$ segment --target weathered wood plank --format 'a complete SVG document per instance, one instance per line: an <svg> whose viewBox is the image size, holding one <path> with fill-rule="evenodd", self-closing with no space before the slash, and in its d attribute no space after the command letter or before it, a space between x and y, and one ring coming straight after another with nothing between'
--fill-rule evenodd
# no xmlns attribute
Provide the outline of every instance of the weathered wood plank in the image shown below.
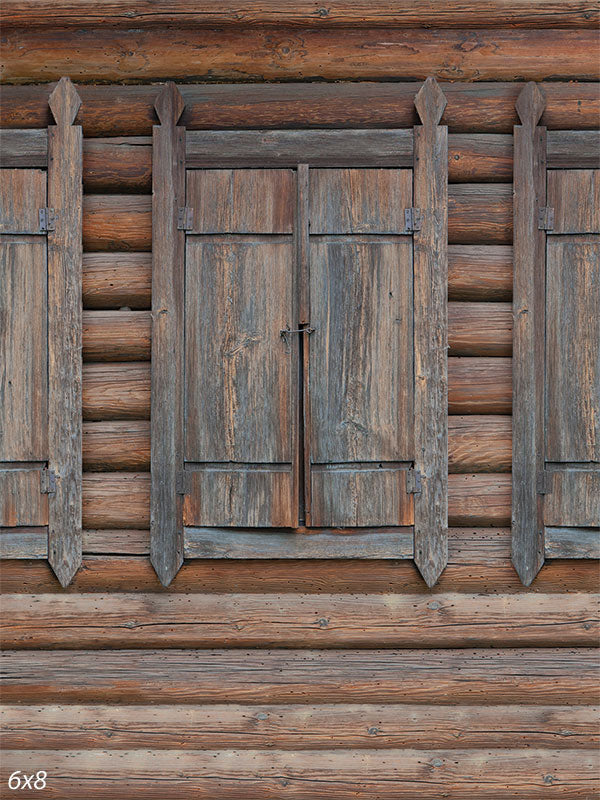
<svg viewBox="0 0 600 800"><path fill-rule="evenodd" d="M46 206L47 184L47 177L45 171L37 169L3 169L0 175L2 180L0 199L0 234L19 234L26 235L45 234L40 224L39 208Z"/></svg>
<svg viewBox="0 0 600 800"><path fill-rule="evenodd" d="M82 129L74 123L81 101L70 80L63 77L48 100L56 124L48 128L48 204L56 213L55 229L48 234L48 468L57 475L56 490L49 496L48 559L62 586L68 585L81 563L82 546L81 453L82 380L81 350L82 340L81 284L82 262Z"/></svg>
<svg viewBox="0 0 600 800"><path fill-rule="evenodd" d="M0 528L0 559L40 559L47 560L48 550L48 536L46 527L34 527L28 528L23 527L19 528Z"/></svg>
<svg viewBox="0 0 600 800"><path fill-rule="evenodd" d="M357 82L343 84L311 83L184 85L180 87L186 106L181 122L187 129L294 128L407 128L418 122L414 102L414 82ZM153 105L157 87L147 85L123 86L81 85L78 90L83 102L78 119L87 137L104 137L150 135L155 121ZM512 126L518 122L515 103L522 86L517 82L465 83L441 83L448 102L443 119L451 132L512 134ZM597 130L600 101L597 84L584 82L545 82L544 87L548 103L541 122L550 130ZM53 84L27 86L3 86L2 125L7 128L42 128L51 123L47 100Z"/></svg>
<svg viewBox="0 0 600 800"><path fill-rule="evenodd" d="M369 749L408 748L420 749L445 748L452 750L483 747L494 750L510 747L565 749L594 749L599 743L597 724L598 707L492 705L463 707L424 705L383 704L269 705L250 706L233 704L229 705L153 706L61 705L28 706L8 705L0 709L3 748L7 750L82 750L101 748L109 750L146 749L208 750L233 747L243 749L262 748L287 750L361 748Z"/></svg>
<svg viewBox="0 0 600 800"><path fill-rule="evenodd" d="M600 169L569 169L567 170L549 170L547 176L547 205L555 210L551 234L571 234L600 233Z"/></svg>
<svg viewBox="0 0 600 800"><path fill-rule="evenodd" d="M116 253L84 253L83 258L82 294L84 308L93 309L119 309L125 307L131 309L151 309L152 258L150 253Z"/></svg>
<svg viewBox="0 0 600 800"><path fill-rule="evenodd" d="M587 470L561 467L550 472L548 476L550 480L549 493L544 496L543 521L545 525L556 527L569 527L600 528L600 472L599 468Z"/></svg>
<svg viewBox="0 0 600 800"><path fill-rule="evenodd" d="M600 559L600 528L593 528L545 527L545 558Z"/></svg>
<svg viewBox="0 0 600 800"><path fill-rule="evenodd" d="M152 357L151 380L151 443L150 558L160 580L165 586L170 583L183 562L182 495L177 493L177 474L183 469L183 395L184 339L185 233L177 227L178 209L185 205L185 129L178 125L185 104L174 83L168 83L156 98L155 109L161 124L153 127L152 220Z"/></svg>
<svg viewBox="0 0 600 800"><path fill-rule="evenodd" d="M534 80L599 80L599 67L596 57L598 35L596 30L439 30L434 37L427 29L371 28L332 30L309 28L299 33L288 28L254 27L241 26L224 29L170 28L166 47L164 31L159 28L96 29L89 27L73 29L27 27L7 29L3 51L3 80L8 83L26 83L56 80L68 71L73 79L84 83L153 82L169 78L176 81L201 80L207 81L360 80L423 81L430 75L439 80L487 81ZM78 47L78 59L73 58L73 48Z"/></svg>
<svg viewBox="0 0 600 800"><path fill-rule="evenodd" d="M453 474L448 476L448 514L449 524L455 526L489 525L494 526L501 526L508 525L510 521L511 497L511 482L510 475L502 474Z"/></svg>
<svg viewBox="0 0 600 800"><path fill-rule="evenodd" d="M566 131L547 131L547 164L549 168L563 168L567 169L598 168L600 164L600 131L564 130Z"/></svg>
<svg viewBox="0 0 600 800"><path fill-rule="evenodd" d="M544 706L557 704L586 705L597 703L597 650L593 648L520 649L391 650L265 650L85 651L43 651L33 659L29 651L6 651L0 655L4 703L124 703L147 704L249 703L384 702L453 705L527 704Z"/></svg>
<svg viewBox="0 0 600 800"><path fill-rule="evenodd" d="M6 465L0 466L0 525L9 528L15 528L19 526L43 526L48 525L48 494L42 493L42 469L33 465L24 465L17 469L13 464L6 468L2 468Z"/></svg>
<svg viewBox="0 0 600 800"><path fill-rule="evenodd" d="M0 135L0 164L1 168L46 167L48 162L48 134L46 129L26 129L20 130L1 130Z"/></svg>
<svg viewBox="0 0 600 800"><path fill-rule="evenodd" d="M414 469L420 473L422 485L414 497L414 560L428 586L434 585L447 563L448 491L448 425L447 421L448 393L447 351L448 333L447 288L448 257L447 253L449 212L447 178L448 152L447 129L439 124L447 102L435 79L428 78L415 96L415 105L422 124L414 128L414 189L413 204L423 215L422 228L413 233L414 405Z"/></svg>

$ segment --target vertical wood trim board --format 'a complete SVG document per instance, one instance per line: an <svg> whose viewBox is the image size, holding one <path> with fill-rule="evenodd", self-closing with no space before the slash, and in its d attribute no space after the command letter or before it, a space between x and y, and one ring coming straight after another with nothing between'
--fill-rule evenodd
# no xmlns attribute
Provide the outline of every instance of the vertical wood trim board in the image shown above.
<svg viewBox="0 0 600 800"><path fill-rule="evenodd" d="M177 86L169 82L162 90L154 105L161 125L153 126L152 271L151 447L150 561L163 585L169 585L183 563L183 540L182 495L177 493L177 474L182 471L183 426L182 391L183 369L184 231L178 229L178 208L185 206L185 128L177 125L185 106Z"/></svg>
<svg viewBox="0 0 600 800"><path fill-rule="evenodd" d="M532 82L526 85L517 99L516 108L521 124L514 127L514 212L513 357L513 404L512 561L523 584L529 586L541 568L544 558L542 507L543 497L537 493L537 480L544 467L543 372L545 335L544 328L545 284L545 232L538 227L538 210L546 205L545 173L546 129L537 125L546 105L544 96L537 85Z"/></svg>
<svg viewBox="0 0 600 800"><path fill-rule="evenodd" d="M414 560L428 586L434 585L447 563L448 555L447 531L448 523L447 487L448 483L447 411L448 401L447 376L447 270L448 158L447 127L439 125L447 101L434 78L428 78L415 97L415 105L422 124L414 128L414 206L422 212L421 229L414 232L414 385L415 431L415 470L421 474L421 491L415 494L414 519Z"/></svg>
<svg viewBox="0 0 600 800"><path fill-rule="evenodd" d="M48 232L48 326L49 470L56 474L56 486L49 499L48 559L62 586L68 585L82 562L82 506L81 495L82 473L82 367L81 359L82 333L81 289L82 269L82 128L73 124L82 102L69 78L62 78L50 96L49 105L56 123L48 128L48 206L55 211L55 230Z"/></svg>

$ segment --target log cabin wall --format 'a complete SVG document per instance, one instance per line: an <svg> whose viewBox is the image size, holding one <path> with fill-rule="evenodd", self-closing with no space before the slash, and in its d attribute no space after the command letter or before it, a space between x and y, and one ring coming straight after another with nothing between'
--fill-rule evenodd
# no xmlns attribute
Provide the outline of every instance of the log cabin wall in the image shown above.
<svg viewBox="0 0 600 800"><path fill-rule="evenodd" d="M592 2L472 3L472 11L453 3L339 4L315 10L311 4L264 3L243 9L229 3L194 5L183 0L157 8L147 2L84 5L7 0L4 5L2 128L41 128L51 123L47 98L61 75L73 79L82 102L77 121L83 128L83 564L70 586L63 590L44 560L15 560L2 563L5 681L3 786L12 772L46 771L48 797L147 798L489 798L597 798L597 561L548 559L531 587L524 588L511 564L512 140L516 99L526 80L539 81L545 94L549 152L568 160L561 131L599 129L598 7ZM155 101L165 80L176 80L187 105L182 122L189 129L235 129L408 127L416 123L413 95L426 77L436 76L449 103L441 123L449 126L449 353L449 563L434 588L428 589L412 561L187 560L168 589L161 586L149 561L152 134Z"/></svg>

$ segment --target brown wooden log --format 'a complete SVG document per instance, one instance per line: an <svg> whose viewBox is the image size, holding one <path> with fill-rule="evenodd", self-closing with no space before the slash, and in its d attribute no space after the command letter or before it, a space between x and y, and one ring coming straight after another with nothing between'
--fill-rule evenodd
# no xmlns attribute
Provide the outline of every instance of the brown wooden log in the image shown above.
<svg viewBox="0 0 600 800"><path fill-rule="evenodd" d="M483 358L450 358L448 364L449 398L449 414L510 414L512 402L512 360L507 358Z"/></svg>
<svg viewBox="0 0 600 800"><path fill-rule="evenodd" d="M218 85L184 85L180 88L187 106L180 123L188 129L291 128L315 127L332 128L363 128L410 127L417 123L414 103L415 83L375 82L353 82L345 84L317 83ZM152 107L160 89L154 85L78 86L82 102L78 118L86 137L150 135L152 126L157 121ZM519 82L465 83L456 82L440 84L448 102L442 121L455 133L510 133L517 122L515 103L521 87ZM546 82L543 87L548 101L541 123L552 130L597 130L600 111L600 94L595 83ZM42 128L52 123L46 103L53 84L26 86L3 86L1 116L2 128Z"/></svg>
<svg viewBox="0 0 600 800"><path fill-rule="evenodd" d="M88 471L109 470L145 471L150 469L150 429L148 421L109 421L107 422L85 422L83 426L83 461L84 469Z"/></svg>
<svg viewBox="0 0 600 800"><path fill-rule="evenodd" d="M152 166L151 137L122 137L106 139L85 139L83 150L83 177L84 191L88 193L118 192L149 193L151 189Z"/></svg>
<svg viewBox="0 0 600 800"><path fill-rule="evenodd" d="M150 359L151 319L151 311L85 311L83 317L83 361L141 361Z"/></svg>
<svg viewBox="0 0 600 800"><path fill-rule="evenodd" d="M257 561L197 560L186 561L171 586L166 589L161 585L147 558L139 558L136 553L148 555L150 532L137 530L84 530L84 552L99 554L84 556L84 565L67 591L80 592L229 592L283 592L291 590L311 593L350 592L403 592L435 594L439 591L493 593L501 586L504 593L529 591L558 594L566 592L596 592L598 587L597 563L591 560L555 560L547 561L532 586L525 590L510 562L510 529L484 528L450 528L449 533L449 564L434 588L429 591L411 561L323 561L261 560ZM4 591L16 593L63 592L45 561L13 560L2 563L2 585Z"/></svg>
<svg viewBox="0 0 600 800"><path fill-rule="evenodd" d="M151 197L144 195L86 195L83 202L83 246L88 251L117 250L115 251L151 251L152 228L151 219Z"/></svg>
<svg viewBox="0 0 600 800"><path fill-rule="evenodd" d="M326 27L339 26L400 26L404 28L479 28L483 19L488 28L593 28L598 21L598 10L594 3L583 0L551 1L512 0L508 3L497 0L481 0L466 7L461 3L424 0L393 2L360 3L353 0L337 0L326 8L316 8L311 2L292 0L266 0L246 6L226 0L207 0L200 6L187 0L177 0L166 7L157 7L148 0L98 2L92 5L75 0L67 0L57 3L28 0L6 0L3 10L4 25L88 27L92 26L135 27L178 25L189 26L278 25Z"/></svg>
<svg viewBox="0 0 600 800"><path fill-rule="evenodd" d="M72 80L90 83L162 81L166 75L174 81L203 80L239 81L258 80L373 80L422 81L431 76L439 80L485 81L599 80L597 53L598 37L596 30L438 30L434 33L426 29L370 28L334 30L310 28L299 31L292 28L249 28L245 25L225 29L159 28L96 29L92 27L66 29L47 27L8 28L4 35L2 79L8 83L27 83L57 80L68 73Z"/></svg>
<svg viewBox="0 0 600 800"><path fill-rule="evenodd" d="M147 472L119 472L115 473L83 473L83 524L85 528L113 529L130 528L145 528L149 527L150 478ZM449 524L456 526L480 525L499 526L510 524L511 475L490 473L486 474L451 474L449 481Z"/></svg>
<svg viewBox="0 0 600 800"><path fill-rule="evenodd" d="M318 749L361 748L369 749L408 748L416 749L447 748L451 750L484 747L493 750L510 747L566 749L593 749L600 743L596 721L598 707L496 705L464 708L450 706L382 704L266 705L257 706L233 705L153 706L59 705L32 706L8 705L0 709L3 734L3 748L7 750L82 750L101 748L113 750L144 749L210 750L223 748Z"/></svg>
<svg viewBox="0 0 600 800"><path fill-rule="evenodd" d="M427 800L437 800L441 794L456 800L472 800L474 785L481 800L526 796L531 800L547 800L549 783L568 788L557 795L566 798L592 798L598 789L598 758L591 750L498 750L493 752L494 770L489 769L490 752L479 750L457 750L421 751L393 749L388 751L326 750L296 752L252 750L179 751L175 750L6 751L2 767L2 779L5 783L24 761L29 764L43 758L56 791L46 792L48 797L80 800L82 784L88 798L105 798L119 785L119 797L126 800L143 796L152 800L162 800L166 796L175 800L186 800L191 797L236 800L246 795L259 800L272 800L283 786L288 794L308 800L322 800L324 786L330 800L352 800L361 794L381 800L412 800L417 795Z"/></svg>
<svg viewBox="0 0 600 800"><path fill-rule="evenodd" d="M451 244L512 244L512 184L460 184L450 186L448 196L448 239Z"/></svg>
<svg viewBox="0 0 600 800"><path fill-rule="evenodd" d="M597 650L593 648L519 649L391 650L245 650L239 649L154 651L132 650L108 651L39 651L33 659L29 651L6 651L0 655L0 667L4 676L3 699L5 703L124 703L149 704L247 703L388 702L445 705L472 704L591 705L597 702Z"/></svg>
<svg viewBox="0 0 600 800"><path fill-rule="evenodd" d="M466 245L450 245L448 249L448 300L491 301L510 301L512 297L512 247L505 245L482 246Z"/></svg>
<svg viewBox="0 0 600 800"><path fill-rule="evenodd" d="M82 291L84 308L95 309L127 308L132 309L149 309L151 305L151 255L147 253L124 253L84 253L83 265Z"/></svg>
<svg viewBox="0 0 600 800"><path fill-rule="evenodd" d="M564 595L557 606L545 594L496 594L485 596L453 593L437 594L433 602L427 594L304 595L300 594L132 594L3 595L3 644L8 649L52 649L256 647L357 648L379 647L410 648L418 641L420 648L483 647L595 646L600 630L596 598L583 593Z"/></svg>

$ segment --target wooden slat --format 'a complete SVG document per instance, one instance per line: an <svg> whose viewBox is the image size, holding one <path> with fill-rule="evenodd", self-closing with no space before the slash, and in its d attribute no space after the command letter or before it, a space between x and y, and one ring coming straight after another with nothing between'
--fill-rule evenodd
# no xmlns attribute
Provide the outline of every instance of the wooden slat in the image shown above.
<svg viewBox="0 0 600 800"><path fill-rule="evenodd" d="M115 364L83 364L83 419L87 421L102 420L143 420L150 419L150 365L146 363L119 363Z"/></svg>
<svg viewBox="0 0 600 800"><path fill-rule="evenodd" d="M358 82L344 84L306 83L181 85L186 107L181 123L188 129L293 128L405 128L414 125L417 117L414 102L414 82ZM86 137L150 135L155 119L153 104L156 97L156 87L148 85L123 86L83 85L78 88L83 104L78 120L83 127ZM483 83L441 83L448 102L443 120L451 132L512 134L512 126L518 122L514 105L522 85L514 81ZM552 130L597 130L600 99L596 84L584 82L547 82L543 85L548 103L541 122ZM8 128L42 128L51 123L46 101L53 85L44 84L28 86L3 86L2 125Z"/></svg>
<svg viewBox="0 0 600 800"><path fill-rule="evenodd" d="M132 309L151 309L151 286L152 278L151 253L83 253L83 267L82 290L84 308L93 309L112 309L126 307Z"/></svg>
<svg viewBox="0 0 600 800"><path fill-rule="evenodd" d="M6 469L0 466L0 526L11 528L18 526L48 526L48 495L42 492L42 473L40 468L24 466L16 468L12 464L10 468Z"/></svg>
<svg viewBox="0 0 600 800"><path fill-rule="evenodd" d="M177 474L183 469L183 396L184 340L185 233L177 228L178 209L185 205L185 129L178 125L185 103L174 83L168 83L160 92L154 105L160 124L153 127L152 218L151 226L152 266L152 316L151 431L150 559L162 584L168 586L183 562L182 497L177 491Z"/></svg>
<svg viewBox="0 0 600 800"><path fill-rule="evenodd" d="M422 487L414 496L414 560L428 586L434 585L445 567L448 556L447 532L448 522L448 381L447 358L448 326L447 291L449 211L447 179L448 152L447 131L440 123L447 101L434 78L428 78L415 96L415 105L422 124L414 128L414 206L424 214L421 229L413 232L414 401L414 469L420 473Z"/></svg>
<svg viewBox="0 0 600 800"><path fill-rule="evenodd" d="M48 204L56 213L56 229L48 233L48 441L49 453L48 468L59 477L49 503L48 559L62 586L68 585L81 563L82 543L81 515L82 511L81 488L82 461L81 456L82 375L81 357L82 337L81 288L82 262L82 129L74 123L81 101L70 80L63 77L48 100L56 124L48 129Z"/></svg>
<svg viewBox="0 0 600 800"><path fill-rule="evenodd" d="M3 130L0 134L0 164L1 168L46 167L48 159L47 149L48 145L48 135L45 129L20 130Z"/></svg>
<svg viewBox="0 0 600 800"><path fill-rule="evenodd" d="M158 749L197 750L235 747L242 749L262 748L291 750L356 748L381 749L400 747L426 750L436 748L455 750L480 747L494 750L511 747L566 749L593 749L598 746L597 707L492 705L460 707L427 705L379 704L263 705L119 706L97 705L53 705L39 706L8 705L0 709L3 749L11 750Z"/></svg>
<svg viewBox="0 0 600 800"><path fill-rule="evenodd" d="M545 527L545 558L600 559L600 528L583 528Z"/></svg>
<svg viewBox="0 0 600 800"><path fill-rule="evenodd" d="M479 301L506 301L512 299L512 280L513 276L512 247L507 245L448 245L448 300Z"/></svg>
<svg viewBox="0 0 600 800"><path fill-rule="evenodd" d="M550 170L547 175L547 205L554 209L554 215L551 234L570 234L600 233L600 169L571 169L567 170Z"/></svg>
<svg viewBox="0 0 600 800"><path fill-rule="evenodd" d="M591 705L597 702L597 652L596 648L520 649L462 649L448 650L342 650L328 651L279 650L104 651L39 651L33 660L29 651L7 651L0 655L4 703L125 703L148 704L249 703L384 702L454 705L463 704L488 705L501 703L543 705Z"/></svg>
<svg viewBox="0 0 600 800"><path fill-rule="evenodd" d="M466 81L547 80L551 79L598 81L599 70L596 55L598 38L596 30L543 30L513 31L508 29L488 31L439 30L434 37L427 29L375 28L328 30L306 29L298 36L288 29L240 26L236 27L174 30L167 48L161 28L112 30L88 28L71 29L27 27L7 30L3 50L3 75L5 82L18 83L53 81L68 70L75 81L102 83L161 81L167 75L174 80L232 81L337 80L423 81L430 75L441 81L458 77ZM77 60L72 57L74 47L79 47Z"/></svg>
<svg viewBox="0 0 600 800"><path fill-rule="evenodd" d="M565 131L549 131L547 135L547 163L549 168L564 168L569 169L596 168L600 167L600 131L589 131L567 130Z"/></svg>
<svg viewBox="0 0 600 800"><path fill-rule="evenodd" d="M48 551L48 535L46 527L0 528L0 559L47 559Z"/></svg>
<svg viewBox="0 0 600 800"><path fill-rule="evenodd" d="M2 180L0 199L0 234L45 234L40 225L39 208L46 206L47 178L45 171L37 169L2 169L0 176Z"/></svg>
<svg viewBox="0 0 600 800"><path fill-rule="evenodd" d="M4 25L46 26L51 19L53 25L68 27L106 26L111 27L187 25L202 26L254 25L259 24L322 27L379 25L383 27L399 25L405 28L479 28L483 19L488 28L554 28L558 22L561 28L594 28L598 20L598 10L593 3L582 0L572 0L567 4L555 0L533 3L529 0L512 0L508 3L497 0L478 0L467 7L458 2L426 1L391 3L383 0L367 5L349 0L340 0L325 10L316 8L310 2L277 2L266 0L244 7L230 0L207 0L200 7L188 0L177 0L164 8L157 8L147 0L99 2L91 6L78 2L41 3L30 0L7 0L4 15Z"/></svg>
<svg viewBox="0 0 600 800"><path fill-rule="evenodd" d="M556 527L591 527L600 528L600 470L596 465L595 469L586 470L563 467L554 469L548 476L550 480L549 493L544 496L543 519L545 525Z"/></svg>

